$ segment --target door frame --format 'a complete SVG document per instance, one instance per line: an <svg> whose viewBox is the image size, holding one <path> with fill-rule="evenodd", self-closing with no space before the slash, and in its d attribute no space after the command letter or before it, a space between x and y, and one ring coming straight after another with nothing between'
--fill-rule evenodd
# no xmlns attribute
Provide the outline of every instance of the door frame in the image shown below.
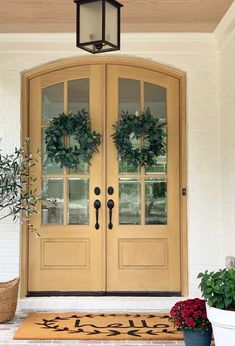
<svg viewBox="0 0 235 346"><path fill-rule="evenodd" d="M186 134L186 73L166 65L161 64L143 59L123 56L95 57L87 57L71 58L50 63L32 69L21 74L21 143L23 143L25 138L29 136L29 83L31 79L46 73L57 71L71 67L87 65L103 64L105 70L108 64L120 65L138 67L158 72L178 79L180 88L179 93L180 133L180 189L182 193L180 195L180 220L181 264L181 288L182 296L187 296L188 292L188 257L187 224L187 199L183 190L187 191L187 149L186 145L187 141ZM21 225L20 244L20 297L25 299L28 289L28 234L27 225Z"/></svg>

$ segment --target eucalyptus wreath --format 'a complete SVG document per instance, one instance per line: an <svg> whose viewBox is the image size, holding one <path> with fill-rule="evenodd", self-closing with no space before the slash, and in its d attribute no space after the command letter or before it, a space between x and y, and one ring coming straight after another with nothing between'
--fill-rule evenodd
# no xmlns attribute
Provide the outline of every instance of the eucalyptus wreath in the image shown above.
<svg viewBox="0 0 235 346"><path fill-rule="evenodd" d="M67 114L63 113L53 118L50 122L50 126L45 131L45 136L46 150L48 157L53 161L60 164L63 167L74 168L82 161L90 164L91 159L94 153L98 151L98 147L100 144L101 135L91 130L90 118L88 113L83 109L76 113L72 113ZM69 147L65 145L65 135L74 137L76 144Z"/></svg>
<svg viewBox="0 0 235 346"><path fill-rule="evenodd" d="M164 155L166 151L166 147L165 140L166 134L163 128L166 125L152 115L149 108L140 115L133 114L128 112L123 112L118 122L113 125L115 132L112 137L120 157L130 163L139 166L146 165L151 166L155 164L157 157ZM139 143L139 145L135 145L136 139Z"/></svg>

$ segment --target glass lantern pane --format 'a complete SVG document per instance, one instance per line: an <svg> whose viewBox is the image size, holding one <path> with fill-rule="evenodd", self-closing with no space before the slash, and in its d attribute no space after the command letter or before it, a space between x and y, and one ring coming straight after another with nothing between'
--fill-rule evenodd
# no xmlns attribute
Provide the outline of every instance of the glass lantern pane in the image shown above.
<svg viewBox="0 0 235 346"><path fill-rule="evenodd" d="M98 41L102 40L102 1L98 0L100 1L96 1L85 3L80 5L80 23L79 21L80 27L80 43L83 43L93 41Z"/></svg>
<svg viewBox="0 0 235 346"><path fill-rule="evenodd" d="M63 173L63 169L59 163L52 162L51 159L49 159L46 152L45 137L45 128L43 128L42 131L42 141L43 145L42 152L42 170L43 174L61 174Z"/></svg>
<svg viewBox="0 0 235 346"><path fill-rule="evenodd" d="M63 190L63 179L51 178L49 179L43 179L42 184L42 211L41 209L42 215L42 223L43 225L50 224L63 224L63 207L64 203Z"/></svg>
<svg viewBox="0 0 235 346"><path fill-rule="evenodd" d="M119 44L118 43L118 33L117 29L118 29L117 23L118 19L118 9L113 5L107 1L106 1L105 5L106 9L105 27L106 31L105 36L106 41L107 41L115 45Z"/></svg>
<svg viewBox="0 0 235 346"><path fill-rule="evenodd" d="M69 179L68 184L69 193L69 197L68 206L69 206L68 215L69 224L73 224L84 225L89 224L89 179Z"/></svg>
<svg viewBox="0 0 235 346"><path fill-rule="evenodd" d="M136 179L124 178L120 178L119 181L119 224L141 224L141 184L140 180Z"/></svg>
<svg viewBox="0 0 235 346"><path fill-rule="evenodd" d="M146 179L145 182L145 224L159 224L163 225L167 224L167 183L166 179Z"/></svg>
<svg viewBox="0 0 235 346"><path fill-rule="evenodd" d="M64 112L64 85L65 84L62 83L54 85L43 89L42 95L43 111L42 119L43 123L48 123L48 122L59 114Z"/></svg>
<svg viewBox="0 0 235 346"><path fill-rule="evenodd" d="M82 79L78 80L73 80L68 82L68 111L71 112L77 113L78 109L80 112L83 108L87 111L89 111L89 79Z"/></svg>

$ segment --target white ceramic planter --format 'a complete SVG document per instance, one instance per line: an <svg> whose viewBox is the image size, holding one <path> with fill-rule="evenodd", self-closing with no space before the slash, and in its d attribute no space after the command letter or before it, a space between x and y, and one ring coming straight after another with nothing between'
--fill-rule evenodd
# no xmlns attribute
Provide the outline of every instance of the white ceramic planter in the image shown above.
<svg viewBox="0 0 235 346"><path fill-rule="evenodd" d="M230 311L218 309L213 307L208 307L210 306L206 305L207 311L207 316L210 321L212 324L213 331L215 342L215 346L235 346L235 311Z"/></svg>

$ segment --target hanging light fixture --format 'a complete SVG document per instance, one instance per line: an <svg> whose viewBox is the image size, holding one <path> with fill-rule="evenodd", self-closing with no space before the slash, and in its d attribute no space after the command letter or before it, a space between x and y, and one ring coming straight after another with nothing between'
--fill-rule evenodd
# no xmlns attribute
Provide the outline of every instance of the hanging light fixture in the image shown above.
<svg viewBox="0 0 235 346"><path fill-rule="evenodd" d="M77 47L85 50L94 54L111 51L120 50L120 9L123 5L115 0L73 0L77 5L77 20L76 22L77 28L76 32L77 36Z"/></svg>

